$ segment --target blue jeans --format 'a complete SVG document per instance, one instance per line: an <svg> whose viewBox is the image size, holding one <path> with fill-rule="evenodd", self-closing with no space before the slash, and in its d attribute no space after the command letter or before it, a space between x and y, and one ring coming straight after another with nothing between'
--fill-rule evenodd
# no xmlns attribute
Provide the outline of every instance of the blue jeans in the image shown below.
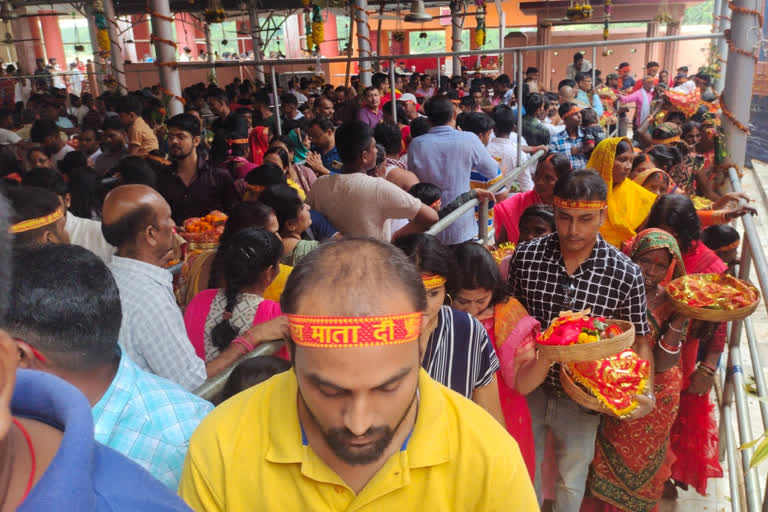
<svg viewBox="0 0 768 512"><path fill-rule="evenodd" d="M555 445L555 458L558 474L556 482L554 512L578 512L584 496L589 467L594 456L596 434L600 421L600 415L589 413L568 397L557 398L538 389L527 396L535 441L536 461L535 488L540 505L542 501L542 490L541 471L547 435L550 430L553 434Z"/></svg>

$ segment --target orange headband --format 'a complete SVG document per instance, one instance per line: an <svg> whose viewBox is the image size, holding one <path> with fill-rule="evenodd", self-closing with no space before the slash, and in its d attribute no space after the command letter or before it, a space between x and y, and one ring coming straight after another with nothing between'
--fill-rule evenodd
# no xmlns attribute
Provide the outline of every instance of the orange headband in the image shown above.
<svg viewBox="0 0 768 512"><path fill-rule="evenodd" d="M665 139L652 139L652 144L656 145L667 144L675 142L679 142L682 138L678 135Z"/></svg>
<svg viewBox="0 0 768 512"><path fill-rule="evenodd" d="M561 117L565 119L581 111L582 109L578 106L574 106Z"/></svg>
<svg viewBox="0 0 768 512"><path fill-rule="evenodd" d="M430 205L430 209L431 208L435 210L439 210L441 206L441 199L438 199Z"/></svg>
<svg viewBox="0 0 768 512"><path fill-rule="evenodd" d="M243 138L239 139L228 139L227 141L229 145L240 144L246 144L250 141L246 138Z"/></svg>
<svg viewBox="0 0 768 512"><path fill-rule="evenodd" d="M309 347L336 348L361 347L400 344L414 341L419 337L422 313L418 312L404 315L369 317L321 317L286 315L289 323L292 338L296 344Z"/></svg>
<svg viewBox="0 0 768 512"><path fill-rule="evenodd" d="M146 157L147 158L162 164L165 165L169 165L172 163L169 161L162 157L157 155L147 154Z"/></svg>
<svg viewBox="0 0 768 512"><path fill-rule="evenodd" d="M730 250L738 248L740 244L740 240L737 240L733 242L732 243L720 248L716 249L715 248L715 252L726 252Z"/></svg>
<svg viewBox="0 0 768 512"><path fill-rule="evenodd" d="M554 206L558 208L563 208L587 210L600 210L606 207L606 202L597 200L569 200L554 196L553 201Z"/></svg>
<svg viewBox="0 0 768 512"><path fill-rule="evenodd" d="M435 274L421 274L422 279L425 289L429 290L432 289L437 288L445 284L447 280L445 277Z"/></svg>
<svg viewBox="0 0 768 512"><path fill-rule="evenodd" d="M42 217L22 221L13 225L9 229L9 233L14 234L31 231L54 223L64 216L64 211L62 207L60 207L52 213Z"/></svg>
<svg viewBox="0 0 768 512"><path fill-rule="evenodd" d="M261 185L247 184L247 188L253 192L259 193L265 190L266 188L267 187Z"/></svg>

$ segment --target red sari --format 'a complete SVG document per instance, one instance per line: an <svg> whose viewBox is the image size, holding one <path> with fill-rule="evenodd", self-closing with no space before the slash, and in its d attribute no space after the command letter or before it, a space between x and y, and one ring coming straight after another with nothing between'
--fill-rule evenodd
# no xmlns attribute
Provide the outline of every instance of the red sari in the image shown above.
<svg viewBox="0 0 768 512"><path fill-rule="evenodd" d="M699 494L706 495L707 482L708 478L718 478L724 476L719 462L718 427L714 417L714 407L709 394L701 396L682 391L679 414L671 434L672 449L677 459L672 468L672 478L680 483L694 486ZM687 253L683 254L683 261L687 273L724 273L728 267L714 252L699 241L695 241ZM690 332L682 348L681 361L683 376L683 391L691 385L691 377L696 367L700 339L694 338ZM709 345L709 350L722 351L725 345L726 323L720 323Z"/></svg>
<svg viewBox="0 0 768 512"><path fill-rule="evenodd" d="M533 189L529 191L515 194L494 206L494 225L496 233L500 233L500 229L503 228L509 242L517 243L519 236L519 221L522 214L527 208L533 205L545 203Z"/></svg>
<svg viewBox="0 0 768 512"><path fill-rule="evenodd" d="M529 315L522 305L515 299L511 298L507 302L494 306L494 316L481 320L498 355L501 367L498 377L499 396L507 430L517 442L532 481L535 475L535 447L530 413L525 396L513 389L515 368L522 362L535 356L533 345L534 338L539 329L539 323Z"/></svg>

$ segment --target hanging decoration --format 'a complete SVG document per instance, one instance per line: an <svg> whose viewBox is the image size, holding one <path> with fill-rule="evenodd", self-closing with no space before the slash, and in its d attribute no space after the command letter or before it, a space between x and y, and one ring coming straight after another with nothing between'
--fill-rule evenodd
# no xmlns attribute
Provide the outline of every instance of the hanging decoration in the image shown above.
<svg viewBox="0 0 768 512"><path fill-rule="evenodd" d="M484 46L486 42L487 31L486 26L486 4L485 0L476 0L476 4L477 8L476 15L477 26L475 32L475 43L478 48Z"/></svg>
<svg viewBox="0 0 768 512"><path fill-rule="evenodd" d="M211 8L203 10L204 21L209 24L223 23L225 21L226 17L223 9L216 9Z"/></svg>
<svg viewBox="0 0 768 512"><path fill-rule="evenodd" d="M567 9L566 16L568 20L573 21L592 18L592 7L589 0L571 0L570 5Z"/></svg>
<svg viewBox="0 0 768 512"><path fill-rule="evenodd" d="M604 17L603 36L603 40L609 40L609 22L611 14L612 0L605 0L604 9Z"/></svg>
<svg viewBox="0 0 768 512"><path fill-rule="evenodd" d="M97 41L99 49L99 54L103 57L107 57L110 51L111 45L108 28L108 23L104 11L103 0L94 0L93 8L94 10L94 22L97 28Z"/></svg>
<svg viewBox="0 0 768 512"><path fill-rule="evenodd" d="M306 50L311 53L315 51L319 51L319 45L324 42L324 30L323 19L319 5L311 4L307 1L305 4L305 18Z"/></svg>

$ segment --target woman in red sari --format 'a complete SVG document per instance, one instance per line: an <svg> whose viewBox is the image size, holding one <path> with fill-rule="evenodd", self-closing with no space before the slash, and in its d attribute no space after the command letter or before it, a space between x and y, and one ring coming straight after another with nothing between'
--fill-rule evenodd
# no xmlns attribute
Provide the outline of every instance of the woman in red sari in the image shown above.
<svg viewBox="0 0 768 512"><path fill-rule="evenodd" d="M485 328L500 360L501 368L498 381L499 396L507 430L517 442L532 480L535 474L535 454L531 418L526 399L515 387L515 373L523 363L535 359L534 339L540 328L539 322L529 315L522 305L506 293L506 287L492 255L482 246L474 242L466 242L453 249L458 264L457 281L459 288L452 303L453 308L470 314L479 320Z"/></svg>
<svg viewBox="0 0 768 512"><path fill-rule="evenodd" d="M709 395L714 383L716 368L725 345L726 324L696 321L690 328L681 353L681 365L683 373L683 390L678 417L671 434L672 451L677 459L672 469L672 477L683 489L692 484L699 494L706 495L707 479L722 477L723 473L718 458L718 428L714 416L714 406ZM715 253L701 242L701 226L693 204L685 195L673 194L662 196L654 205L649 216L648 226L665 230L674 236L680 248L686 273L724 273L728 267ZM674 488L669 484L667 496L673 497L677 494Z"/></svg>
<svg viewBox="0 0 768 512"><path fill-rule="evenodd" d="M622 510L633 512L645 512L654 510L663 493L665 483L670 478L672 464L675 460L670 449L670 432L677 416L683 379L679 361L686 330L687 319L675 313L661 283L670 272L677 278L684 273L682 258L676 241L672 235L659 229L647 229L637 234L631 252L632 259L641 269L644 279L652 337L655 344L654 354L655 364L654 391L656 398L656 408L648 415L633 421L626 421L610 417L604 418L597 435L594 457L587 486L591 494L583 503L581 512L610 512Z"/></svg>
<svg viewBox="0 0 768 512"><path fill-rule="evenodd" d="M552 204L552 200L555 183L560 178L571 171L571 163L565 155L550 152L539 160L533 177L534 189L530 191L515 194L494 206L494 217L495 237L497 243L518 241L519 233L518 223L523 212L530 206L537 204Z"/></svg>

